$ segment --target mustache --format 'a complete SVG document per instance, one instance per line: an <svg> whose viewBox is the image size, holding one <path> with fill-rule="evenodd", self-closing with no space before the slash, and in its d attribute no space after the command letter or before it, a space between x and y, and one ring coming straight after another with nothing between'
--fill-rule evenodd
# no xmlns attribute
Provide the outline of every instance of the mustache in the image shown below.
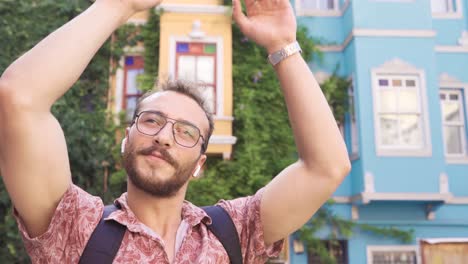
<svg viewBox="0 0 468 264"><path fill-rule="evenodd" d="M137 154L144 155L150 155L155 151L156 151L161 155L163 159L169 163L171 165L176 168L178 167L178 163L169 153L166 149L158 147L159 146L154 145L137 151Z"/></svg>

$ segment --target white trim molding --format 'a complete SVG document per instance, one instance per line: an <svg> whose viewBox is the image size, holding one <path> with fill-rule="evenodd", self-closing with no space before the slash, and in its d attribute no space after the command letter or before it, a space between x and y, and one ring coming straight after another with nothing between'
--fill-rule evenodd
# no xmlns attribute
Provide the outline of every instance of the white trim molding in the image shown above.
<svg viewBox="0 0 468 264"><path fill-rule="evenodd" d="M355 221L355 220L359 220L359 209L357 205L352 205L351 208L351 219Z"/></svg>
<svg viewBox="0 0 468 264"><path fill-rule="evenodd" d="M122 110L122 100L123 96L124 80L124 69L123 69L125 62L125 55L119 59L118 64L115 75L115 91L114 98L111 99L114 100L114 105L113 112L116 113L120 113ZM119 120L118 117L117 120Z"/></svg>
<svg viewBox="0 0 468 264"><path fill-rule="evenodd" d="M459 45L466 47L468 47L468 31L464 31L461 36L458 41Z"/></svg>
<svg viewBox="0 0 468 264"><path fill-rule="evenodd" d="M435 47L435 51L439 53L468 53L468 46L450 46L436 45Z"/></svg>
<svg viewBox="0 0 468 264"><path fill-rule="evenodd" d="M433 30L416 30L384 29L353 29L348 35L345 39L342 44L334 45L319 45L318 48L323 52L340 52L344 50L355 37L392 37L423 38L434 38L437 33Z"/></svg>
<svg viewBox="0 0 468 264"><path fill-rule="evenodd" d="M426 89L426 80L424 70L419 69L412 65L397 58L395 58L371 70L373 106L374 128L374 141L376 154L377 156L416 157L427 157L432 155L431 131L430 130ZM379 78L382 76L414 76L417 84L419 101L418 103L419 107L420 123L419 122L422 136L422 145L409 148L402 148L401 144L397 146L382 146L380 143L380 137L381 135L379 109L380 109L379 92Z"/></svg>
<svg viewBox="0 0 468 264"><path fill-rule="evenodd" d="M438 193L365 193L365 192L360 195L363 203L368 203L372 201L437 201L447 203L452 197L452 193L442 193L444 194Z"/></svg>
<svg viewBox="0 0 468 264"><path fill-rule="evenodd" d="M231 11L231 7L227 6L215 5L193 4L162 4L156 7L156 11L162 10L163 12L184 13L193 13L218 14L227 14Z"/></svg>
<svg viewBox="0 0 468 264"><path fill-rule="evenodd" d="M468 205L468 196L463 196L455 197L450 193L443 193L445 194L437 193L366 193L364 192L359 194L351 196L334 196L331 198L335 203L340 204L361 204L359 203L367 204L374 201L417 201L438 202L442 202L446 204L451 204Z"/></svg>
<svg viewBox="0 0 468 264"><path fill-rule="evenodd" d="M350 203L351 201L350 197L348 196L333 196L331 199L333 202L342 204L345 203Z"/></svg>
<svg viewBox="0 0 468 264"><path fill-rule="evenodd" d="M439 176L439 193L444 194L448 194L450 193L449 188L449 179L446 173L441 173Z"/></svg>
<svg viewBox="0 0 468 264"><path fill-rule="evenodd" d="M426 38L432 38L436 36L436 31L432 30L414 30L406 29L408 30L382 29L353 29L353 36L372 37L403 37Z"/></svg>
<svg viewBox="0 0 468 264"><path fill-rule="evenodd" d="M209 144L228 144L233 145L236 143L237 139L236 137L232 136L222 136L214 135L210 137Z"/></svg>
<svg viewBox="0 0 468 264"><path fill-rule="evenodd" d="M458 40L458 44L460 45L436 45L435 47L435 51L441 53L468 53L468 31L463 31L461 34L460 38Z"/></svg>
<svg viewBox="0 0 468 264"><path fill-rule="evenodd" d="M450 204L464 204L464 205L468 204L468 197L453 197L449 199L447 203Z"/></svg>
<svg viewBox="0 0 468 264"><path fill-rule="evenodd" d="M463 85L461 81L445 72L439 75L439 85L442 86L446 86L450 87L453 85L457 86L458 85L462 84Z"/></svg>
<svg viewBox="0 0 468 264"><path fill-rule="evenodd" d="M468 243L468 237L455 237L451 238L432 238L422 239L419 241L425 242L429 244L433 244L448 243Z"/></svg>
<svg viewBox="0 0 468 264"><path fill-rule="evenodd" d="M373 174L370 172L365 172L364 179L364 193L375 193L374 178Z"/></svg>
<svg viewBox="0 0 468 264"><path fill-rule="evenodd" d="M177 42L183 42L212 43L216 43L216 106L215 104L216 112L216 116L224 116L224 77L224 42L222 37L209 37L211 36L203 37L198 39L194 39L189 36L176 36L174 35L169 37L169 78L175 78L176 62L176 46Z"/></svg>
<svg viewBox="0 0 468 264"><path fill-rule="evenodd" d="M366 252L367 256L367 263L374 263L373 260L372 252L375 251L380 251L397 252L401 251L408 252L414 252L416 256L416 263L421 263L421 259L419 251L419 246L417 245L380 245L378 246L367 246Z"/></svg>
<svg viewBox="0 0 468 264"><path fill-rule="evenodd" d="M216 121L233 121L234 119L234 117L232 116L221 116L217 115L212 118Z"/></svg>

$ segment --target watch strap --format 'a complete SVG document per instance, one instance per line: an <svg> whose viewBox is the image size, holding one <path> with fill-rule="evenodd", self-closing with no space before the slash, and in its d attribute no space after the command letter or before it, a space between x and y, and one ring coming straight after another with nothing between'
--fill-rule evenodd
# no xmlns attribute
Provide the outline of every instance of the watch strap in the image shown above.
<svg viewBox="0 0 468 264"><path fill-rule="evenodd" d="M269 62L274 66L276 65L283 60L292 55L296 53L301 53L302 51L298 42L296 41L271 54L268 57Z"/></svg>

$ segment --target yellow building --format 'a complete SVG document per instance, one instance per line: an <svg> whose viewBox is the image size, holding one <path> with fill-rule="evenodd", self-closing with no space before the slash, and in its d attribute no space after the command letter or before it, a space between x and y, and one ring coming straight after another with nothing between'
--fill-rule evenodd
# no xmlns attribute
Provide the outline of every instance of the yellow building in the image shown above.
<svg viewBox="0 0 468 264"><path fill-rule="evenodd" d="M211 155L221 155L226 159L230 158L236 139L232 134L233 111L232 57L231 8L222 5L221 1L211 0L190 1L186 0L167 0L157 8L161 11L160 26L160 36L159 79L180 78L196 81L205 84L200 88L202 93L206 98L211 109L214 114L215 126L214 132L210 140L207 153ZM137 87L136 77L143 72L143 46L126 49L125 56L120 59L118 68L115 75L111 76L110 102L109 106L112 112L116 113L126 110L128 115L127 120L132 115L137 100L141 93ZM132 17L127 23L143 24L147 19L148 13L142 12Z"/></svg>

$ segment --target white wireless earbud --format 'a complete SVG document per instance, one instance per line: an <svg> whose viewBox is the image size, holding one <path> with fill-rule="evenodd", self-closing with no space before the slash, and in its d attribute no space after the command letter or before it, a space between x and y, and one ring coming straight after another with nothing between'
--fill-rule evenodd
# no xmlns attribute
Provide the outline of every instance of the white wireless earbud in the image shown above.
<svg viewBox="0 0 468 264"><path fill-rule="evenodd" d="M197 167L194 173L193 172L193 177L198 177L199 171L200 173L201 166L197 166Z"/></svg>
<svg viewBox="0 0 468 264"><path fill-rule="evenodd" d="M125 151L125 147L127 139L126 137L122 139L121 146L121 153L122 155Z"/></svg>

